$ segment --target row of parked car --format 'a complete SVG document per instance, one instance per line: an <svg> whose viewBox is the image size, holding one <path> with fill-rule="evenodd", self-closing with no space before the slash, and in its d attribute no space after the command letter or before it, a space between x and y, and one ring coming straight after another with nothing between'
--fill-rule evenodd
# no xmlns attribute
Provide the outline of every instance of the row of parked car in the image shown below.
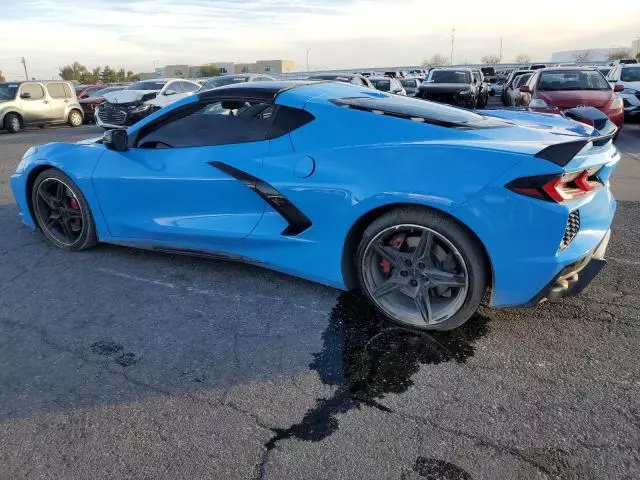
<svg viewBox="0 0 640 480"><path fill-rule="evenodd" d="M307 77L312 80L345 82L394 94L410 96L472 109L486 107L489 96L499 94L504 105L508 107L527 107L532 110L547 112L582 106L593 106L604 112L619 127L626 118L640 117L640 64L621 63L610 67L560 67L548 68L544 65L531 65L524 69L510 71L507 77L490 66L481 69L451 67L413 70L409 72L390 71L380 74L373 72L316 74ZM126 85L104 85L74 86L71 82L57 81L38 82L34 81L0 83L0 125L14 134L27 124L40 125L63 123L75 126L94 121L106 130L131 125L155 111L193 93L235 83L271 81L276 79L266 74L238 74L221 76L195 81L184 79L157 79L141 81Z"/></svg>

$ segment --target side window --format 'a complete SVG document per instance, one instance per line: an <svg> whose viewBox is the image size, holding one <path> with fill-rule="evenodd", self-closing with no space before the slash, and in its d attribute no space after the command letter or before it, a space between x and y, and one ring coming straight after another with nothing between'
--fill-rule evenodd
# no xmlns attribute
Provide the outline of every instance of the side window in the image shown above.
<svg viewBox="0 0 640 480"><path fill-rule="evenodd" d="M278 106L275 115L270 133L268 138L276 138L289 133L301 127L314 120L315 117L307 111L285 106Z"/></svg>
<svg viewBox="0 0 640 480"><path fill-rule="evenodd" d="M21 95L26 93L30 94L30 100L39 100L44 98L45 96L44 90L40 84L32 83L26 83L21 85Z"/></svg>
<svg viewBox="0 0 640 480"><path fill-rule="evenodd" d="M47 83L46 87L50 97L54 99L61 99L66 98L66 95L63 83Z"/></svg>
<svg viewBox="0 0 640 480"><path fill-rule="evenodd" d="M189 82L178 82L181 84L182 90L185 93L193 92L199 89L199 86L193 84Z"/></svg>
<svg viewBox="0 0 640 480"><path fill-rule="evenodd" d="M69 85L65 83L64 85L64 89L66 98L74 98L75 96L75 92L72 92L72 91Z"/></svg>
<svg viewBox="0 0 640 480"><path fill-rule="evenodd" d="M175 82L171 82L166 86L165 93L170 90L172 90L176 93L178 94L183 93L181 86L182 82L174 81Z"/></svg>
<svg viewBox="0 0 640 480"><path fill-rule="evenodd" d="M233 100L216 101L205 104L200 104L185 113L176 115L175 119L168 118L166 122L162 123L149 133L142 136L138 143L139 148L165 148L210 146L254 142L267 139L273 120L273 108L271 104L239 99Z"/></svg>

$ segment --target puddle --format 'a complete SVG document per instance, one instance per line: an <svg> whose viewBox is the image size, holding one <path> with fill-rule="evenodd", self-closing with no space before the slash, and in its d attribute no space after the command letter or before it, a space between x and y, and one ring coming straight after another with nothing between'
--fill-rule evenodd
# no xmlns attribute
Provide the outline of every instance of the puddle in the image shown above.
<svg viewBox="0 0 640 480"><path fill-rule="evenodd" d="M323 335L323 350L315 355L310 367L318 373L324 384L339 386L332 397L317 400L315 407L309 410L300 422L286 429L273 429L275 436L264 445L268 453L281 440L293 438L309 441L320 441L338 430L338 414L366 405L389 413L390 409L379 402L387 393L402 394L413 384L412 377L424 364L434 365L452 361L463 363L475 353L474 342L488 333L488 319L478 314L461 327L453 331L427 333L411 331L394 325L379 314L359 294L345 293L340 296L331 314L329 325Z"/></svg>

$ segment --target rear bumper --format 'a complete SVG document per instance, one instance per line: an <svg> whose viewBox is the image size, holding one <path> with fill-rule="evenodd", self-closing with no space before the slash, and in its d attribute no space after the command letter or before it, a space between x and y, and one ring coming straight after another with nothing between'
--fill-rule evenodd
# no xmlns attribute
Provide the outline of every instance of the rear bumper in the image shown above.
<svg viewBox="0 0 640 480"><path fill-rule="evenodd" d="M604 238L594 250L579 260L567 266L555 277L529 302L524 306L533 306L548 301L558 301L565 297L575 296L581 293L593 280L606 265L604 258L608 244L610 239L611 231L608 231Z"/></svg>

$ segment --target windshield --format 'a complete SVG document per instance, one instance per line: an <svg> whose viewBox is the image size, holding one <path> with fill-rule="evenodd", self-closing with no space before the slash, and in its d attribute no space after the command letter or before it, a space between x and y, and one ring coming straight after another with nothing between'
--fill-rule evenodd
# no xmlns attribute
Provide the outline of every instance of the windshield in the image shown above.
<svg viewBox="0 0 640 480"><path fill-rule="evenodd" d="M640 67L636 67L632 68L622 68L621 81L628 82L635 82L640 81Z"/></svg>
<svg viewBox="0 0 640 480"><path fill-rule="evenodd" d="M206 82L202 88L207 89L228 85L239 83L243 83L248 81L249 77L229 75L230 76L223 76L211 79Z"/></svg>
<svg viewBox="0 0 640 480"><path fill-rule="evenodd" d="M324 75L320 74L322 75L313 75L309 77L309 79L316 80L330 80L334 81L350 83L352 79L352 77L341 75Z"/></svg>
<svg viewBox="0 0 640 480"><path fill-rule="evenodd" d="M414 79L405 79L401 80L402 87L412 88L416 88L417 86L417 81Z"/></svg>
<svg viewBox="0 0 640 480"><path fill-rule="evenodd" d="M390 91L390 80L388 79L373 79L369 78L374 87L378 90L384 91L386 92Z"/></svg>
<svg viewBox="0 0 640 480"><path fill-rule="evenodd" d="M521 86L526 84L530 78L531 78L532 74L524 74L520 76L515 79L514 84L514 88L518 88Z"/></svg>
<svg viewBox="0 0 640 480"><path fill-rule="evenodd" d="M128 90L145 90L158 91L162 89L166 85L166 81L140 81L132 84L125 88Z"/></svg>
<svg viewBox="0 0 640 480"><path fill-rule="evenodd" d="M438 71L434 71L431 75L431 82L436 83L471 83L470 72L462 70L461 71L451 70L442 70Z"/></svg>
<svg viewBox="0 0 640 480"><path fill-rule="evenodd" d="M611 90L611 88L606 80L600 72L592 70L588 71L569 70L567 71L548 71L542 72L540 78L538 86L538 90L543 91L569 91L592 90Z"/></svg>
<svg viewBox="0 0 640 480"><path fill-rule="evenodd" d="M16 83L0 83L0 100L11 100L15 98L19 85Z"/></svg>

